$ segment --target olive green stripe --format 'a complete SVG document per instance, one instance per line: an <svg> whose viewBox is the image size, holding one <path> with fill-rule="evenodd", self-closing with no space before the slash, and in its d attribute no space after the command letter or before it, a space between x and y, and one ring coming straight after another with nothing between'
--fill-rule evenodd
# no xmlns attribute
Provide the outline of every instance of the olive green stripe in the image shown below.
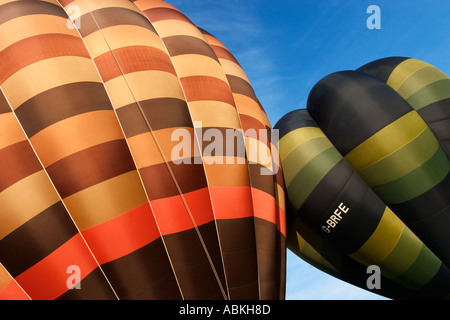
<svg viewBox="0 0 450 320"><path fill-rule="evenodd" d="M410 97L415 93L425 87L437 81L444 79L448 79L447 75L435 67L430 65L419 70L410 75L397 90L397 91L404 99L408 99Z"/></svg>
<svg viewBox="0 0 450 320"><path fill-rule="evenodd" d="M372 189L377 193L379 197L389 205L400 203L410 200L418 196L431 189L444 179L448 175L450 168L450 162L442 148L440 145L434 155L426 162L414 170L400 178L385 184L373 187Z"/></svg>
<svg viewBox="0 0 450 320"><path fill-rule="evenodd" d="M324 136L320 137L314 138L298 145L282 160L283 172L286 184L289 185L292 180L304 166L316 156L325 150L329 149L332 145L330 141Z"/></svg>
<svg viewBox="0 0 450 320"><path fill-rule="evenodd" d="M450 97L450 79L445 79L434 82L427 86L421 89L407 99L406 99L409 104L416 110L418 110L430 104Z"/></svg>
<svg viewBox="0 0 450 320"><path fill-rule="evenodd" d="M400 276L406 272L416 261L422 249L423 244L408 227L403 227L402 233L395 246L389 254L380 265L381 270L383 270L383 274L387 277L392 279Z"/></svg>
<svg viewBox="0 0 450 320"><path fill-rule="evenodd" d="M394 280L399 283L412 290L415 290L419 289L428 283L437 273L441 266L442 262L425 246L423 246L414 264L399 277Z"/></svg>
<svg viewBox="0 0 450 320"><path fill-rule="evenodd" d="M412 140L386 157L356 172L365 180L365 182L372 187L382 185L400 178L426 162L435 154L439 146L439 144L429 127L426 127L421 133Z"/></svg>
<svg viewBox="0 0 450 320"><path fill-rule="evenodd" d="M338 151L333 147L332 147L322 152L315 157L301 169L289 185L287 185L287 191L290 203L294 206L294 209L298 210L309 195L330 170L343 158Z"/></svg>

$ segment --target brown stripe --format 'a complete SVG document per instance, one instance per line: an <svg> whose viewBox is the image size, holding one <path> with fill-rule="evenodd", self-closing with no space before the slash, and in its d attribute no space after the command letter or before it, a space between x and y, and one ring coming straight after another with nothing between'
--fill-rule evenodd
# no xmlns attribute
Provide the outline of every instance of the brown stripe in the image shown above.
<svg viewBox="0 0 450 320"><path fill-rule="evenodd" d="M173 274L172 268L167 257L165 246L164 246L160 237L158 239L143 247L121 258L102 265L104 271L120 299L124 300L155 299L162 300L164 299L177 300L182 298L180 294L176 280Z"/></svg>
<svg viewBox="0 0 450 320"><path fill-rule="evenodd" d="M134 163L131 157L126 141L123 139L104 143L84 150L76 153L53 164L48 167L47 171L60 195L63 199L79 191L109 179L135 169Z"/></svg>
<svg viewBox="0 0 450 320"><path fill-rule="evenodd" d="M94 59L100 73L104 82L108 81L122 75L140 71L155 70L166 71L176 76L175 70L168 55L160 50L159 49L146 46L132 46L115 49L116 50L105 53Z"/></svg>
<svg viewBox="0 0 450 320"><path fill-rule="evenodd" d="M202 142L202 154L205 156L226 156L233 157L246 158L246 152L243 131L229 128L217 128L203 127L201 131L198 127L196 130L198 136L201 132ZM220 141L216 141L219 136ZM234 163L238 163L237 162L236 158ZM242 162L241 160L238 161Z"/></svg>
<svg viewBox="0 0 450 320"><path fill-rule="evenodd" d="M227 78L230 86L233 93L237 94L241 94L246 96L252 99L259 104L259 101L252 87L248 82L241 78L236 76L231 75L227 75Z"/></svg>
<svg viewBox="0 0 450 320"><path fill-rule="evenodd" d="M155 98L157 99L152 99L141 101L139 103L153 131L166 128L179 127L193 127L188 107L185 101L174 98ZM147 124L144 119L142 114L136 103L133 103L117 110L117 113L124 131L127 138L149 131Z"/></svg>
<svg viewBox="0 0 450 320"><path fill-rule="evenodd" d="M63 119L83 113L98 110L113 110L113 108L102 83L92 82L80 82L63 85L43 92L30 99L16 109L16 114L20 121L26 133L31 137L43 129Z"/></svg>
<svg viewBox="0 0 450 320"><path fill-rule="evenodd" d="M227 49L220 46L215 45L211 45L211 47L213 50L218 59L224 59L229 60L234 62L238 65L240 66L239 62L236 59Z"/></svg>
<svg viewBox="0 0 450 320"><path fill-rule="evenodd" d="M234 101L229 85L223 81L219 79L213 77L203 76L192 76L180 79L188 102L203 100L208 100L225 102L235 107Z"/></svg>
<svg viewBox="0 0 450 320"><path fill-rule="evenodd" d="M177 10L170 8L166 8L160 7L162 8L154 8L145 10L144 12L149 19L153 23L158 21L171 19L184 21L193 24L190 19L187 18L184 14Z"/></svg>
<svg viewBox="0 0 450 320"><path fill-rule="evenodd" d="M212 266L208 260L197 233L193 228L182 232L164 236L164 242L167 247L171 261L174 267L177 279L182 289L183 297L188 300L197 299L201 300L220 299L224 298L219 285L220 280L225 292L226 292L225 280L221 255L217 237L218 237L214 222L199 226L198 229L206 246L216 272L218 273L219 280L215 277ZM189 254L185 254L188 250Z"/></svg>
<svg viewBox="0 0 450 320"><path fill-rule="evenodd" d="M230 294L230 299L259 299L258 278L256 248L255 244L254 217L249 218L218 220L216 222L221 242L227 281Z"/></svg>
<svg viewBox="0 0 450 320"><path fill-rule="evenodd" d="M145 16L142 15L135 11L126 8L112 7L99 9L85 14L80 18L80 33L83 38L94 32L105 28L118 25L130 25L143 27L155 33L156 33L155 29Z"/></svg>
<svg viewBox="0 0 450 320"><path fill-rule="evenodd" d="M64 10L60 7L54 4L48 2L40 1L14 1L0 6L0 25L12 19L17 18L23 16L34 14L43 14L59 16L63 18L68 18L68 17Z"/></svg>
<svg viewBox="0 0 450 320"><path fill-rule="evenodd" d="M14 144L0 150L0 192L17 182L30 175L43 169L28 141L26 140Z"/></svg>
<svg viewBox="0 0 450 320"><path fill-rule="evenodd" d="M0 83L2 83L16 72L29 65L39 61L55 57L66 56L76 56L90 58L89 54L80 38L65 34L55 34L46 34L30 37L17 42L0 52L0 68L2 71L0 74Z"/></svg>
<svg viewBox="0 0 450 320"><path fill-rule="evenodd" d="M74 224L62 203L58 202L48 208L33 218L5 237L0 242L0 260L14 277L20 274L44 258L76 234L77 230Z"/></svg>
<svg viewBox="0 0 450 320"><path fill-rule="evenodd" d="M118 300L114 293L107 281L106 282L105 276L102 271L98 268L94 269L94 270L81 280L80 285L80 289L67 290L64 294L58 297L57 300Z"/></svg>
<svg viewBox="0 0 450 320"><path fill-rule="evenodd" d="M250 164L249 163L250 178L252 188L256 188L265 192L270 195L274 196L274 176L272 175L264 175L260 173L266 168L258 164L252 164L254 163Z"/></svg>
<svg viewBox="0 0 450 320"><path fill-rule="evenodd" d="M198 38L191 36L181 35L173 36L167 37L163 39L165 45L171 57L184 54L197 54L207 56L217 61L219 61L214 52L208 44L204 41Z"/></svg>
<svg viewBox="0 0 450 320"><path fill-rule="evenodd" d="M150 200L154 200L179 195L179 193L167 167L166 163L159 164L143 168L139 170L146 189ZM192 163L188 164L175 164L171 162L168 163L183 194L206 187L207 187L203 165L200 159L190 158L192 159L187 159ZM193 163L196 161L201 163L199 164Z"/></svg>
<svg viewBox="0 0 450 320"><path fill-rule="evenodd" d="M2 114L7 113L12 111L5 97L1 92L0 95L0 114Z"/></svg>

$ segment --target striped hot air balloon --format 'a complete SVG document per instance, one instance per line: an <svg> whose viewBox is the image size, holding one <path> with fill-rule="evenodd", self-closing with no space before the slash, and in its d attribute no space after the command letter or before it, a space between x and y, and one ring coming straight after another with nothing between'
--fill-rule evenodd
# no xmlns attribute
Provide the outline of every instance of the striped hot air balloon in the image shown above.
<svg viewBox="0 0 450 320"><path fill-rule="evenodd" d="M396 298L408 298L414 296L430 298L448 298L450 293L449 250L450 246L448 228L450 224L449 160L444 150L449 132L439 121L447 121L448 105L442 93L432 97L430 91L424 92L424 82L433 87L446 86L443 74L433 67L421 73L434 73L429 79L404 81L412 72L403 72L402 80L394 80L393 66L376 62L370 67L364 67L357 71L347 71L334 73L319 81L311 91L306 110L298 110L287 114L274 127L280 129L279 147L289 204L288 217L288 246L299 255L305 257L328 272L364 288L362 269L356 263L379 266L390 287L380 293ZM402 96L385 82L368 73L387 79L386 74L393 74L388 83L403 83L399 92L410 91L409 95ZM425 66L425 63L402 59L406 63ZM426 120L419 113L428 109L430 117ZM414 101L421 101L421 108L412 106ZM432 78L443 83L430 85ZM386 61L400 61L392 58Z"/></svg>
<svg viewBox="0 0 450 320"><path fill-rule="evenodd" d="M279 299L284 297L285 257L284 191L276 147L263 133L271 129L268 119L241 67L226 47L211 35L195 26L185 15L167 3L157 0L127 1L50 0L46 1L2 1L0 7L0 252L0 298L61 299ZM269 161L253 155L252 146L269 156ZM219 145L212 138L224 137L222 146L235 145L231 150Z"/></svg>

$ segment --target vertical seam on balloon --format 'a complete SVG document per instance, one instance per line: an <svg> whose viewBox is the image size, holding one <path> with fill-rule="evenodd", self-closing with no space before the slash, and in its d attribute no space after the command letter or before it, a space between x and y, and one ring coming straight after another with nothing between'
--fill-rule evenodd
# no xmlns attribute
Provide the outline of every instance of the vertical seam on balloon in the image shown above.
<svg viewBox="0 0 450 320"><path fill-rule="evenodd" d="M99 269L102 273L110 287L117 299L119 299L109 280L103 270L92 251L85 239L81 231L72 216L64 201L58 191L41 160L32 143L15 112L9 101L7 96L4 92L0 84L0 91L4 96L10 108L22 130L27 139L27 140L42 168L54 189L61 203L64 207L73 223L78 232L78 233L88 249L92 256Z"/></svg>
<svg viewBox="0 0 450 320"><path fill-rule="evenodd" d="M100 78L105 89L105 91L111 103L112 108L116 116L118 124L121 130L128 148L140 180L142 188L145 193L148 203L150 207L160 235L161 240L165 248L169 262L172 267L172 270L176 280L175 272L166 247L161 231L149 199L146 188L144 186L141 175L138 169L133 155L129 146L128 140L127 140L122 126L118 117L117 112L115 109L110 96L106 88L100 73L94 61L92 54L89 49L85 42L84 38L82 37L80 32L70 16L69 17L72 22L74 27L77 31L85 47L91 58L91 60ZM123 73L122 69L118 63L116 58L104 36L91 10L89 11L98 29L101 33L103 38L114 58L121 72L128 87L129 87L128 82L125 77ZM176 279L180 293L181 290L177 280ZM66 11L65 7L60 4L64 11ZM132 94L136 101L136 99L133 93ZM119 298L116 293L117 298Z"/></svg>
<svg viewBox="0 0 450 320"><path fill-rule="evenodd" d="M213 200L211 196L210 187L206 173L204 161L202 155L202 150L199 143L198 139L197 130L193 124L193 132L202 161L202 165L205 178L208 190L208 193L213 214L215 227L218 241L219 248L221 253L221 258L224 274L226 285L226 293L218 274L207 249L200 232L195 221L190 213L190 210L188 210L195 228L212 269L216 278L221 291L224 298L226 300L230 297L227 282L227 275L225 266L223 258L222 248L220 240L220 235L218 231L216 215L215 216L214 204ZM172 57L169 53L165 43L162 37L160 36L158 31L146 14L143 11L143 15L149 22L154 28L163 45L170 60L177 76L177 79L180 85L185 101L188 106L188 111L191 118L191 122L193 123L192 118L191 111L189 107L189 103L186 97L185 91L173 61ZM182 194L178 184L174 176L173 177L174 181L179 191L185 205L187 209L188 207ZM142 13L142 10L133 2L133 3ZM144 118L147 123L148 121L143 113L142 113ZM168 171L172 174L170 167ZM164 155L162 159L165 159ZM167 161L164 162L167 164Z"/></svg>
<svg viewBox="0 0 450 320"><path fill-rule="evenodd" d="M245 153L246 157L247 167L247 171L249 176L250 192L251 200L252 204L252 208L253 216L252 214L253 222L253 226L255 238L256 260L256 265L258 280L258 295L261 300L260 274L258 254L257 231L255 217L254 205L255 201L253 193L253 186L250 167L249 156L247 150ZM212 48L211 49L216 57L218 62L222 69L226 79L226 82L229 88L232 95L233 100L236 112L237 120L238 118L240 128L242 131L243 142L245 146L245 136L240 115L236 101L233 94L233 90L232 90L228 80L227 75L219 59ZM211 45L206 38L201 30L200 31L203 36L206 43L211 47Z"/></svg>
<svg viewBox="0 0 450 320"><path fill-rule="evenodd" d="M211 258L197 225L183 194L181 189L169 164L164 154L160 145L144 112L140 103L135 95L117 58L110 46L95 18L92 11L90 11L90 15L91 15L102 36L112 55L125 81L130 92L133 97L146 124L150 132L172 178L174 182L181 199L188 213L190 219L196 231L197 235L207 257L213 271L217 278L218 284L224 294L223 289ZM178 286L181 294L183 297L183 293L179 284L176 273L173 267L171 259L163 238L157 219L154 214L154 217L161 235L161 239L164 244L168 258L172 266L174 276L177 281ZM142 178L139 170L137 170L143 187L148 199L149 199L147 192L143 184ZM124 130L120 124L120 120L118 119L120 127ZM125 139L129 147L128 142L126 138ZM134 158L130 150L132 156L134 162ZM149 200L150 208L151 204Z"/></svg>

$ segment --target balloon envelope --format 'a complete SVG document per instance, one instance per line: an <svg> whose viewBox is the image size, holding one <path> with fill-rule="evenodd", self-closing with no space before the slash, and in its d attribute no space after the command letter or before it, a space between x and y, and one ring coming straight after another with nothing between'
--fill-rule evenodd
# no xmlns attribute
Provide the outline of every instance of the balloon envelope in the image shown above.
<svg viewBox="0 0 450 320"><path fill-rule="evenodd" d="M437 135L431 128L409 101L387 84L370 73L383 77L386 73L384 65L377 69L373 67L364 67L357 71L347 71L334 73L319 81L310 92L307 110L297 110L285 115L274 127L280 130L279 146L288 199L288 247L298 254L333 275L367 289L361 267L356 267L357 262L366 266L374 264L379 266L387 284L380 293L393 298L441 298L448 297L450 290L448 265L449 249L449 194L448 181L449 161L444 149L446 132ZM437 114L437 118L446 118L441 114ZM387 61L400 61L396 58Z"/></svg>
<svg viewBox="0 0 450 320"><path fill-rule="evenodd" d="M198 28L176 8L162 1L49 1L3 1L0 7L0 86L2 90L0 97L0 261L11 278L0 282L0 297L16 296L16 283L30 299L279 299L284 297L285 253L284 197L276 146L263 135L270 127L267 117L242 69L227 48L211 35ZM264 161L247 152L253 144L269 157Z"/></svg>

